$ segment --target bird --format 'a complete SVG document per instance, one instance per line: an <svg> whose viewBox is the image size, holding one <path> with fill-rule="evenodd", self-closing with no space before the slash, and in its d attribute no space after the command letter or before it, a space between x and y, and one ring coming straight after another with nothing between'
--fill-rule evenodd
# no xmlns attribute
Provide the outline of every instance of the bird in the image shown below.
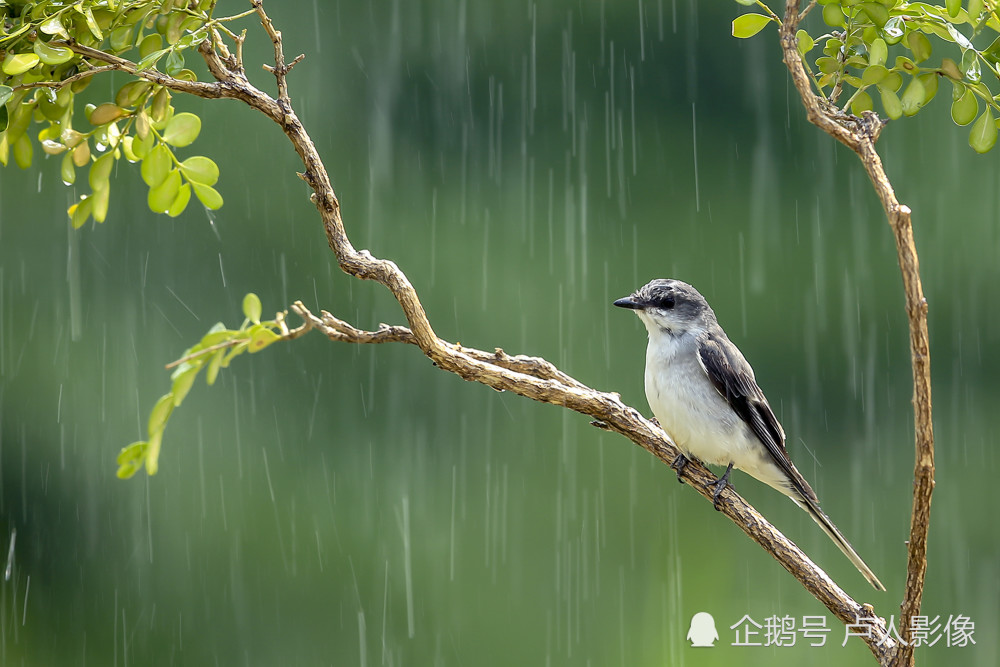
<svg viewBox="0 0 1000 667"><path fill-rule="evenodd" d="M718 500L735 467L781 492L806 511L877 591L886 588L821 508L817 495L792 462L785 447L785 433L756 381L754 371L736 345L731 342L706 299L691 285L676 279L655 279L628 296L614 301L613 305L634 311L648 331L644 384L647 401L659 425L671 436L681 453L671 462L680 479L684 467L692 457L710 465L727 466L724 475L711 485L714 506L719 509Z"/></svg>

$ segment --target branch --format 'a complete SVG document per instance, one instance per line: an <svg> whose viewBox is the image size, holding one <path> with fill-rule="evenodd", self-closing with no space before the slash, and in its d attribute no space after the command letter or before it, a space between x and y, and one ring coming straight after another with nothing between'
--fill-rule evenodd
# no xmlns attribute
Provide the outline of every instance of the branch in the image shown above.
<svg viewBox="0 0 1000 667"><path fill-rule="evenodd" d="M285 65L281 32L275 29L270 19L264 10L262 0L251 0L252 5L259 16L263 27L265 31L271 39L274 46L275 60L275 66L263 65L264 70L273 73L276 78L278 90L278 101L284 105L290 105L290 99L286 80L287 74L294 66L304 58L304 54L300 54L289 64Z"/></svg>
<svg viewBox="0 0 1000 667"><path fill-rule="evenodd" d="M931 498L934 485L934 451L927 314L928 306L921 287L918 257L914 242L910 208L899 203L874 145L885 123L873 112L865 112L863 118L846 115L813 94L797 46L796 32L800 18L798 11L799 0L787 0L780 36L784 58L811 122L857 153L881 202L895 239L903 283L909 327L914 394L915 454L914 491L908 552L906 588L901 606L900 636L908 637L911 619L920 612L927 563L926 557ZM902 643L890 657L890 664L902 667L912 666L914 658L912 645Z"/></svg>
<svg viewBox="0 0 1000 667"><path fill-rule="evenodd" d="M102 73L119 69L112 65L105 65L77 73L59 81L38 81L27 84L23 84L13 87L13 91L28 90L39 88L49 88L59 90L76 81Z"/></svg>
<svg viewBox="0 0 1000 667"><path fill-rule="evenodd" d="M136 64L124 58L83 45L72 40L68 41L53 42L54 45L67 47L81 55L107 64L102 67L96 68L85 73L89 75L96 70L105 71L119 70L158 84L179 92L183 92L205 98L217 98L226 97L220 82L213 83L194 81L184 81L162 73L155 69L151 68L140 70ZM60 82L61 86L66 82ZM31 84L35 86L40 84Z"/></svg>
<svg viewBox="0 0 1000 667"><path fill-rule="evenodd" d="M276 31L263 9L261 0L251 0L275 48L275 66L266 68L278 79L279 99L273 99L247 80L239 54L241 40L237 40L237 57L228 52L217 30L198 47L216 83L182 81L153 70L138 70L133 62L74 43L68 45L80 54L172 89L207 98L239 99L277 123L293 145L306 169L300 176L313 191L310 197L321 217L329 245L344 272L359 279L376 281L390 290L402 308L409 327L383 325L375 332L360 330L326 312L316 317L298 301L291 308L305 320L303 325L290 331L279 316L283 338L296 338L315 328L334 340L356 343L399 342L416 345L436 366L469 380L538 401L559 405L596 419L602 429L619 433L669 465L680 453L665 432L623 402L618 394L597 391L567 375L542 358L508 355L498 348L493 354L441 340L434 332L415 290L404 273L390 260L376 258L366 250L356 250L346 234L337 197L319 153L290 104L285 76L298 59L285 66L280 32ZM799 549L732 489L727 486L718 498L718 508L775 559L844 624L866 624L871 630L863 640L882 662L896 645L887 635L884 622L875 617L874 610L853 600ZM716 477L697 461L690 461L679 477L711 502Z"/></svg>
<svg viewBox="0 0 1000 667"><path fill-rule="evenodd" d="M441 341L454 355L462 355L481 368L482 376L471 378L459 371L460 376L479 381L498 389L510 388L521 395L568 407L598 419L596 426L625 436L669 465L679 451L664 432L633 409L622 404L618 394L598 392L560 371L547 360L526 356L509 356L498 348L494 354ZM887 634L884 621L876 617L872 607L855 601L799 549L728 485L720 496L719 507L743 532L769 553L840 620L847 625L867 624L870 629L868 637L861 636L881 663L887 660L896 643ZM417 338L407 327L380 324L377 331L363 331L323 310L317 317L300 302L295 302L290 309L304 320L304 325L290 332L296 337L314 328L333 340L361 344L375 344L398 342L417 345ZM712 501L715 476L693 459L683 470L681 477L707 500ZM530 386L543 388L544 396L536 397L506 383L501 369L518 373ZM587 404L581 408L572 405L565 397L574 391L584 395Z"/></svg>

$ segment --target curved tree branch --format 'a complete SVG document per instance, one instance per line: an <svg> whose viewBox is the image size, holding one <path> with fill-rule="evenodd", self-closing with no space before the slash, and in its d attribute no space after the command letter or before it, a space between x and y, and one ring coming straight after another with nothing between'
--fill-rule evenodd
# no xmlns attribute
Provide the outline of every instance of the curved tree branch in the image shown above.
<svg viewBox="0 0 1000 667"><path fill-rule="evenodd" d="M780 35L783 58L806 109L808 120L857 153L880 200L895 238L905 297L908 318L914 393L915 456L914 491L908 552L906 588L901 606L900 637L908 637L911 619L920 612L927 563L926 558L931 498L934 485L934 450L927 315L928 305L923 293L919 273L919 263L913 235L910 209L898 202L875 145L885 122L868 110L861 119L844 114L813 93L797 47L796 34L801 17L798 12L799 0L787 0ZM913 664L913 645L902 642L892 656L889 664L906 667Z"/></svg>
<svg viewBox="0 0 1000 667"><path fill-rule="evenodd" d="M390 260L376 258L366 250L356 250L346 234L339 203L317 149L293 110L286 80L287 73L300 57L285 65L281 35L264 12L261 0L250 0L275 48L275 64L264 68L275 76L279 93L276 100L257 88L246 78L241 57L242 38L236 38L236 56L226 48L217 30L198 48L216 82L186 82L150 69L141 71L128 60L73 43L67 44L79 54L174 90L208 98L239 99L280 125L306 167L300 176L313 191L310 197L321 216L328 243L343 271L362 280L374 280L390 290L401 307L410 327L382 325L376 332L363 331L323 311L318 317L297 301L291 309L304 319L303 326L289 330L281 313L278 318L283 337L291 340L315 328L334 340L356 343L398 342L416 345L435 365L466 379L542 402L563 406L598 420L597 426L623 435L669 465L679 452L665 432L622 401L617 393L600 392L567 375L543 358L508 355L499 349L492 353L468 348L441 339L435 334L416 292L404 273ZM719 497L718 508L794 576L799 582L845 624L867 626L869 631L860 637L880 662L885 662L895 649L895 642L886 633L885 622L875 616L873 607L856 602L798 548L742 498L728 486ZM681 478L707 499L712 500L716 476L694 460L682 470Z"/></svg>

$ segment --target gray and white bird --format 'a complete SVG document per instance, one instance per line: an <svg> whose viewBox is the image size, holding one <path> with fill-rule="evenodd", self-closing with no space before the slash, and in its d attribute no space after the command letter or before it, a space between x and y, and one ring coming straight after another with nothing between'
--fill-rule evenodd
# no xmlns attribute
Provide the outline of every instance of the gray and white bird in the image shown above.
<svg viewBox="0 0 1000 667"><path fill-rule="evenodd" d="M650 408L660 425L672 438L682 453L673 463L679 477L688 458L696 458L707 464L727 466L725 474L714 484L713 498L716 503L734 467L775 488L803 508L877 590L885 590L884 586L820 507L816 494L791 461L785 448L784 432L757 383L752 368L718 323L715 313L701 294L689 284L674 279L658 279L650 282L629 296L616 300L613 305L634 310L649 333L645 370L645 391Z"/></svg>

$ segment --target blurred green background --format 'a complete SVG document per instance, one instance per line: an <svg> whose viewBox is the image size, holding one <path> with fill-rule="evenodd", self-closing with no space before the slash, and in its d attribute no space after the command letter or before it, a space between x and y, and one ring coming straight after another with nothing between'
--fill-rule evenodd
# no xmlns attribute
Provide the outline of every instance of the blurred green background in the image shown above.
<svg viewBox="0 0 1000 667"><path fill-rule="evenodd" d="M844 628L769 557L650 455L621 438L595 430L580 415L494 391L437 370L414 347L336 345L316 334L237 361L211 389L199 382L167 428L159 475L118 481L113 460L120 447L143 437L148 411L170 384L164 367L219 320L238 326L242 295L254 290L271 312L300 299L364 327L404 321L386 289L343 276L328 249L291 145L270 121L237 103L176 98L174 106L203 116L202 137L180 155L207 154L220 163L225 206L211 217L195 204L176 221L149 213L137 168L118 167L108 222L70 231L64 210L81 192L62 186L55 158L26 173L9 166L0 175L0 552L13 554L0 587L0 662L4 665L679 665L874 664L859 639L844 641ZM890 589L877 594L805 515L777 493L739 473L734 486L857 598L898 617L905 573L913 458L907 328L892 236L857 159L807 123L780 59L774 27L745 42L728 36L738 4L657 0L622 3L344 2L267 3L290 54L308 55L289 77L295 107L328 163L354 245L397 262L416 286L439 335L472 346L545 356L576 377L648 412L641 383L646 334L635 317L609 304L653 277L679 277L700 288L750 362L789 436L789 451L832 517ZM974 155L941 98L915 119L891 123L879 144L901 201L911 206L930 311L937 446L937 478L924 609L931 617L964 614L975 622L975 646L920 649L921 664L997 665L1000 619L1000 547L995 512L998 309L998 155ZM831 631L824 647L738 647L730 628L743 618L825 615ZM712 613L721 635L716 648L692 648L685 639L693 613ZM248 72L268 91L274 82L253 63L267 61L271 46L249 18ZM92 99L108 98L127 79L107 77L90 86Z"/></svg>

